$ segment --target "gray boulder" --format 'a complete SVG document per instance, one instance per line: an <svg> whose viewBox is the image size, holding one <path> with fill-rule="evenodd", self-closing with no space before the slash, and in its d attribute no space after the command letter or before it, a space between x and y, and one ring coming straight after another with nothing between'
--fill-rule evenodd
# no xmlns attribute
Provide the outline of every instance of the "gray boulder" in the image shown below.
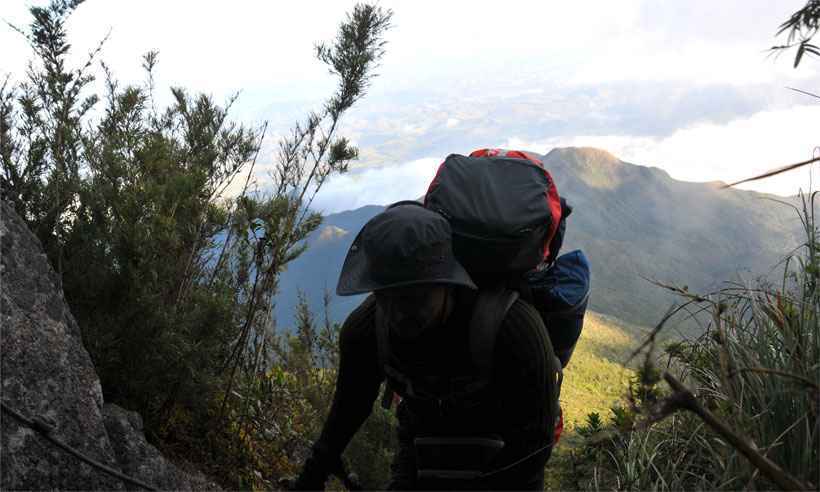
<svg viewBox="0 0 820 492"><path fill-rule="evenodd" d="M216 490L220 488L200 473L187 473L168 460L153 446L146 441L143 430L143 422L141 416L136 412L126 410L114 404L105 404L103 408L104 423L117 460L124 474L135 477L159 489L192 490Z"/></svg>
<svg viewBox="0 0 820 492"><path fill-rule="evenodd" d="M82 343L80 330L66 304L58 276L50 266L39 241L7 202L0 201L0 373L0 397L5 405L28 418L46 422L53 427L51 435L92 459L162 489L190 489L215 488L202 477L194 478L178 469L145 441L140 416L111 405L104 405L101 387L90 358ZM61 450L39 433L6 412L0 413L0 490L20 489L129 490L137 487L104 473Z"/></svg>

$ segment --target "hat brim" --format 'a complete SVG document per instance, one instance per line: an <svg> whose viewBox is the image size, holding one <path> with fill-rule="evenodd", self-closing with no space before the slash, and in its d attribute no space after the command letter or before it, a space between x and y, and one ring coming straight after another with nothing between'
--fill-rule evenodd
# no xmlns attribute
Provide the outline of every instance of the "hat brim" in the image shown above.
<svg viewBox="0 0 820 492"><path fill-rule="evenodd" d="M377 281L366 260L364 249L360 245L361 231L349 249L342 268L336 290L338 296L348 296L367 293L383 289L423 284L443 284L461 286L474 290L478 289L467 272L461 264L453 258L446 273L427 278L385 283Z"/></svg>

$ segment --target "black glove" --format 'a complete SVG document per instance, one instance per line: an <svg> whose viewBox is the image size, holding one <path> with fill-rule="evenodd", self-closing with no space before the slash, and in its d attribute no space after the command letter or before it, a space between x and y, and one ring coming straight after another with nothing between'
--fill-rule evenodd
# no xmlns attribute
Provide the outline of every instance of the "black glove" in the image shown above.
<svg viewBox="0 0 820 492"><path fill-rule="evenodd" d="M320 447L314 446L310 457L307 458L301 472L292 486L292 490L302 491L309 490L324 490L326 480L330 474L340 471L344 469L341 459L338 455L333 456Z"/></svg>

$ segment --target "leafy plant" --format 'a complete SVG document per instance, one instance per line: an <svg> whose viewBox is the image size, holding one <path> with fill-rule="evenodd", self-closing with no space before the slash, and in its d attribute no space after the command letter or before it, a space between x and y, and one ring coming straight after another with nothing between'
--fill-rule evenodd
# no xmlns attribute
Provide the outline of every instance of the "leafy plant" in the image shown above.
<svg viewBox="0 0 820 492"><path fill-rule="evenodd" d="M782 282L776 286L765 280L748 284L732 284L709 295L700 295L681 288L667 287L687 301L677 312L694 312L706 317L706 333L695 339L676 341L665 350L669 360L664 377L671 389L661 389L650 337L645 365L630 386L630 407L613 409L614 419L604 428L594 415L579 432L586 440L573 466L584 471L585 486L626 490L717 490L786 488L811 490L820 480L820 422L817 411L820 394L820 297L818 281L818 235L813 194L803 198L803 207L798 211L803 222L806 241L785 263Z"/></svg>
<svg viewBox="0 0 820 492"><path fill-rule="evenodd" d="M66 19L83 0L53 0L47 7L31 7L33 20L28 29L16 29L28 39L34 54L24 82L14 86L8 77L0 87L0 182L2 198L11 202L40 240L61 278L67 299L101 379L105 398L142 413L149 438L171 453L208 463L230 487L259 485L257 471L273 448L257 447L251 433L274 430L256 425L249 410L274 396L249 393L252 388L286 391L291 377L275 370L273 347L274 324L271 312L281 271L305 250L305 239L322 220L309 206L329 175L344 171L359 152L337 130L342 115L365 94L386 47L383 37L390 24L391 12L366 4L356 5L341 25L335 41L317 46L316 55L339 81L334 93L280 142L271 188L260 191L253 180L253 169L267 127L253 128L229 120L234 97L221 106L205 95L194 95L182 88L171 88L173 99L169 107L156 109L153 98L158 53L149 51L142 60L147 79L141 84L121 84L103 63L98 71L96 62L105 40L78 69L69 67ZM91 82L101 75L105 82L104 95L91 94ZM239 197L226 197L229 184L245 180Z"/></svg>

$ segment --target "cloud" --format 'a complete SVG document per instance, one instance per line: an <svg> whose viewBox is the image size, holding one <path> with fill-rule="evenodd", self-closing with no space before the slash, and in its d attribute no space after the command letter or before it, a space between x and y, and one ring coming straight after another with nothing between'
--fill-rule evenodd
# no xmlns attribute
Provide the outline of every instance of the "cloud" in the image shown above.
<svg viewBox="0 0 820 492"><path fill-rule="evenodd" d="M628 36L618 37L610 40L583 65L579 65L570 73L567 81L568 85L589 85L596 86L604 83L629 81L638 82L685 81L693 85L722 84L740 86L776 82L783 79L800 81L816 76L818 72L807 64L796 72L788 61L773 58L768 50L774 40L761 33L759 38L742 37L717 41L706 36L699 38L681 35L682 39L678 39L676 33L665 31L640 30Z"/></svg>
<svg viewBox="0 0 820 492"><path fill-rule="evenodd" d="M425 158L404 163L399 165L374 169L365 169L331 177L317 196L313 204L314 208L325 213L331 213L358 208L367 205L386 205L397 201L416 199L424 195L442 160L435 158Z"/></svg>
<svg viewBox="0 0 820 492"><path fill-rule="evenodd" d="M412 163L429 158L439 162L448 153L501 144L511 135L523 142L547 143L592 142L638 164L657 164L681 179L733 179L793 160L802 160L816 143L806 132L819 121L811 111L794 107L807 99L783 89L787 84L812 90L820 85L820 63L808 58L798 70L791 70L791 53L776 61L765 58L778 24L805 4L805 0L693 0L685 2L630 0L619 2L540 2L509 0L501 10L494 1L436 2L434 16L428 4L406 0L381 0L380 5L394 10L393 27L387 34L387 53L367 96L344 118L342 130L362 147L361 165L378 173L365 177L361 169L341 178L332 190L341 201L347 185L366 203L392 200L390 169L407 182L415 182ZM237 90L244 90L232 116L250 123L270 119L272 129L283 132L331 93L336 82L313 56L315 41L332 39L340 22L356 0L317 2L207 1L196 3L147 0L123 7L119 2L85 2L69 21L69 37L79 64L111 27L112 35L102 56L124 82L141 82L140 55L150 49L159 49L158 95L167 98L170 83L212 94L218 102ZM23 74L30 51L21 36L0 25L0 46L5 47L0 73ZM0 1L0 18L24 27L30 20L23 2ZM788 193L794 184L772 179L765 187ZM383 184L381 189L364 185L370 179ZM422 184L432 173L420 170Z"/></svg>
<svg viewBox="0 0 820 492"><path fill-rule="evenodd" d="M659 167L667 171L675 179L689 181L737 181L780 166L809 159L820 144L820 136L816 131L820 116L820 105L803 105L779 110L758 112L748 117L735 119L726 123L698 123L679 130L666 137L609 135L595 135L571 137L548 138L538 141L529 141L519 138L508 139L503 145L512 148L523 148L544 153L555 147L574 146L592 146L608 150L622 160L636 164ZM794 195L801 189L807 189L810 178L810 168L790 173L773 178L743 185L741 188L782 195Z"/></svg>
<svg viewBox="0 0 820 492"><path fill-rule="evenodd" d="M423 158L408 161L395 165L372 167L381 155L366 159L370 167L353 168L348 174L332 176L317 196L313 207L328 214L368 205L384 205L405 199L416 199L423 195L444 157L451 152L466 153L481 146L528 150L544 154L555 147L586 146L604 149L624 161L639 165L659 167L668 172L674 179L699 182L716 181L733 182L784 165L809 159L820 142L816 129L820 116L820 105L803 105L778 110L762 111L723 123L703 122L692 124L667 136L639 135L589 135L550 137L541 139L484 137L482 143L470 146L451 144L447 152L432 152ZM810 173L808 169L741 186L741 188L782 195L793 195L809 186ZM259 165L260 172L270 170L269 166ZM268 181L258 176L262 187ZM233 192L241 189L238 183ZM815 171L816 181L820 179Z"/></svg>
<svg viewBox="0 0 820 492"><path fill-rule="evenodd" d="M720 128L733 121L750 118L765 111L781 111L810 102L811 98L777 86L762 84L742 87L728 84L693 85L681 82L615 82L593 87L566 88L551 86L546 80L541 90L518 94L512 97L490 91L477 101L467 97L443 96L422 92L418 100L433 102L437 110L427 110L420 104L404 100L388 106L379 98L367 99L344 120L341 131L354 137L368 157L359 164L371 167L385 166L427 157L442 158L452 152L468 152L475 148L499 145L511 136L530 142L541 142L550 139L566 140L581 136L623 137L634 143L636 138L663 139L683 129L697 127ZM798 87L820 87L820 76L809 83Z"/></svg>
<svg viewBox="0 0 820 492"><path fill-rule="evenodd" d="M339 24L357 1L268 2L260 0L181 2L146 0L125 6L115 2L86 2L71 17L68 26L76 63L83 63L88 52L111 30L102 56L117 75L128 82L141 80L140 55L154 48L161 52L157 76L158 88L172 84L212 93L219 99L239 89L255 95L255 104L300 98L322 98L336 84L323 65L314 59L314 43L334 38ZM379 70L382 75L372 91L414 90L432 80L461 80L466 72L488 74L485 61L492 60L494 67L524 65L532 60L571 57L566 52L578 28L571 22L559 22L555 19L583 19L586 31L602 37L618 26L629 25L638 13L636 0L612 5L608 2L595 6L568 4L544 5L523 0L510 0L502 10L492 1L474 1L467 9L462 2L437 2L433 15L429 5L401 0L382 0L379 4L394 11L393 28L387 32L387 54ZM22 37L4 26L0 28L0 43L5 49L0 70L22 75L30 53ZM30 21L26 2L0 1L0 18L25 27ZM504 70L491 70L501 79L508 78ZM492 23L495 36L487 36L487 23ZM47 0L32 0L42 6Z"/></svg>
<svg viewBox="0 0 820 492"><path fill-rule="evenodd" d="M589 146L605 149L624 161L640 165L661 167L675 179L689 181L734 181L783 165L808 159L815 146L820 145L820 137L815 130L820 119L820 106L815 105L760 112L724 123L697 123L664 137L633 135L595 135L528 140L516 137L486 142L488 146L530 150L544 154L554 147ZM424 194L443 157L437 156L410 161L399 165L365 169L331 178L315 200L317 208L329 213L375 204L384 205L403 199L416 199ZM784 195L794 195L801 188L806 189L809 182L809 169L780 177L745 185L740 188ZM471 148L454 150L465 153Z"/></svg>

